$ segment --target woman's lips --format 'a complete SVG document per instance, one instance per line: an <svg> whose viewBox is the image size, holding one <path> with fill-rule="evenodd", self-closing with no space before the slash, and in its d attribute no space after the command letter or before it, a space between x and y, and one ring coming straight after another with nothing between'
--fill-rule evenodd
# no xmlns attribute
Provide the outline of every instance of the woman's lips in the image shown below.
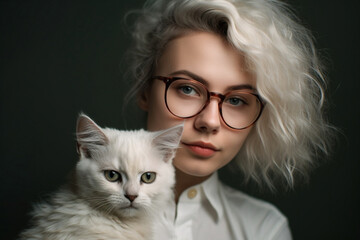
<svg viewBox="0 0 360 240"><path fill-rule="evenodd" d="M220 151L216 147L209 143L202 142L198 142L186 143L183 142L183 146L184 144L188 150L189 149L194 155L206 158L213 156L217 151Z"/></svg>

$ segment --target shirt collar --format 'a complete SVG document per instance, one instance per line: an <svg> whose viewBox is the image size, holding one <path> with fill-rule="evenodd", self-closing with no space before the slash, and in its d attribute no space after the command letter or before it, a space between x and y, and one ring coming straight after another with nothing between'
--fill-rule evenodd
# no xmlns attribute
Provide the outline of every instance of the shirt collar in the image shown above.
<svg viewBox="0 0 360 240"><path fill-rule="evenodd" d="M217 221L222 218L223 214L223 207L220 194L220 183L218 177L218 173L214 172L208 179L201 184L200 185L203 191L205 197L208 201L213 209L216 213L217 217Z"/></svg>

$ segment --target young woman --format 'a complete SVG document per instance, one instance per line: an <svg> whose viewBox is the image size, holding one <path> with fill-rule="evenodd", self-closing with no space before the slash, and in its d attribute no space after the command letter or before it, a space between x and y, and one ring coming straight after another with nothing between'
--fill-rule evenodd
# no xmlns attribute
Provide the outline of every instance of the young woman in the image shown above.
<svg viewBox="0 0 360 240"><path fill-rule="evenodd" d="M237 162L245 179L252 179L273 189L276 183L292 188L296 176L305 176L313 162L316 152L327 152L328 126L322 116L325 84L311 38L306 29L297 23L284 5L276 0L157 0L146 3L137 20L134 28L133 70L135 82L134 89L140 107L147 112L147 129L152 130L164 129L184 122L185 126L180 147L173 162L176 170L175 203L171 206L164 206L164 217L162 225L156 232L156 239L277 239L292 239L286 218L275 207L226 186L218 180L217 170L226 165L232 160Z"/></svg>

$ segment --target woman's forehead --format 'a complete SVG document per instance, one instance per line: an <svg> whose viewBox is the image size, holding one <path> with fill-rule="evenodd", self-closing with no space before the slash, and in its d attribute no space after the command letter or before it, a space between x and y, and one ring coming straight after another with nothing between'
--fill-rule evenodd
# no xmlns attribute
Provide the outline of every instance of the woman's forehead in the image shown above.
<svg viewBox="0 0 360 240"><path fill-rule="evenodd" d="M210 87L219 88L218 91L229 86L241 84L255 85L254 76L246 70L245 60L242 54L235 49L220 36L212 33L200 32L192 32L194 33L184 35L169 42L164 50L162 55L159 60L156 70L155 75L163 75L168 76L174 73L183 72L189 72L194 74L209 82ZM192 77L184 73L180 76Z"/></svg>

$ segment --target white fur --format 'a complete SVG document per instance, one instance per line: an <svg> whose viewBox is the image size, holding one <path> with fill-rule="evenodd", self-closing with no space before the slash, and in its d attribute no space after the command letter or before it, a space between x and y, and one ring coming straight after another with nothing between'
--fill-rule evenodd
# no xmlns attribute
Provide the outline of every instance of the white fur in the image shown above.
<svg viewBox="0 0 360 240"><path fill-rule="evenodd" d="M80 159L75 170L75 175L71 183L54 194L49 202L45 202L38 205L33 212L34 227L25 231L21 235L21 239L132 239L136 240L147 239L152 239L152 228L159 214L161 207L173 200L174 171L172 160L179 143L183 126L177 126L167 130L153 133L142 130L134 131L121 131L107 128L103 129L96 125L91 119L84 115L80 115L78 122L77 134L80 154ZM104 170L114 170L122 174L122 182L109 182L104 175ZM140 182L140 176L145 172L156 172L156 180L152 183L148 184ZM129 208L130 202L124 195L138 195L132 203L133 208Z"/></svg>

